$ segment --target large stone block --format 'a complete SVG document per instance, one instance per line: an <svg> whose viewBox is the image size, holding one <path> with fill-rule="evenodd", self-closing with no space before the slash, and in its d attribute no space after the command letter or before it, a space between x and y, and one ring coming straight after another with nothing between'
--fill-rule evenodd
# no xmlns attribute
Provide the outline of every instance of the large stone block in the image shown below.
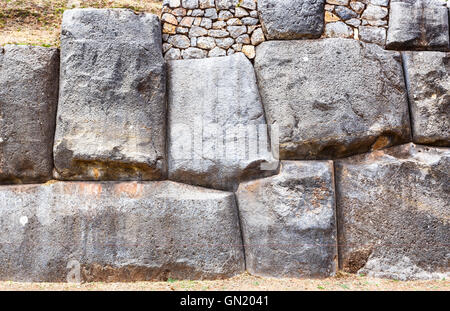
<svg viewBox="0 0 450 311"><path fill-rule="evenodd" d="M268 40L280 40L288 39L288 40L304 38L317 38L321 36L324 28L324 0L258 0L258 10L260 14L260 19Z"/></svg>
<svg viewBox="0 0 450 311"><path fill-rule="evenodd" d="M413 139L415 143L430 144L444 146L450 146L450 53L438 52L402 52L409 95Z"/></svg>
<svg viewBox="0 0 450 311"><path fill-rule="evenodd" d="M390 49L407 50L435 50L448 51L450 47L448 10L443 1L431 0L392 0L390 6L389 26L387 35L386 48Z"/></svg>
<svg viewBox="0 0 450 311"><path fill-rule="evenodd" d="M244 254L239 225L238 213L233 193L211 190L170 182L125 182L121 183L107 182L58 182L41 185L2 186L0 192L0 279L14 281L67 281L65 279L87 281L123 281L182 279L195 279L228 277L244 271Z"/></svg>
<svg viewBox="0 0 450 311"><path fill-rule="evenodd" d="M401 58L399 52L387 51L374 44L368 44L348 39L325 39L321 40L274 41L262 43L257 49L255 68L268 124L277 124L280 128L280 159L327 159L346 156L410 141L410 132L407 94L402 71Z"/></svg>
<svg viewBox="0 0 450 311"><path fill-rule="evenodd" d="M166 68L162 55L160 22L157 16L150 14L136 14L130 10L118 9L75 9L64 12L62 27L61 46L61 71L60 94L54 150L56 178L67 180L153 180L162 178L166 175L165 133L166 105L165 100Z"/></svg>
<svg viewBox="0 0 450 311"><path fill-rule="evenodd" d="M248 272L258 275L277 277L325 277L335 274L337 256L333 166L332 161L282 161L280 175L240 184L237 196L245 249L246 265Z"/></svg>
<svg viewBox="0 0 450 311"><path fill-rule="evenodd" d="M51 179L53 167L52 151L58 95L59 59L59 50L52 48L7 45L0 48L0 184L42 182Z"/></svg>
<svg viewBox="0 0 450 311"><path fill-rule="evenodd" d="M336 161L336 184L339 243L340 247L339 256L340 268L353 273L363 273L376 277L387 277L401 280L414 279L437 279L450 276L449 256L450 234L450 190L449 186L450 160L450 149L435 148L409 144L408 144Z"/></svg>
<svg viewBox="0 0 450 311"><path fill-rule="evenodd" d="M169 62L168 103L169 109L168 116L169 179L187 183L222 189L232 189L242 180L249 178L270 174L279 167L269 151L267 129L263 108L260 98L253 66L241 52L231 56L196 60L178 60Z"/></svg>

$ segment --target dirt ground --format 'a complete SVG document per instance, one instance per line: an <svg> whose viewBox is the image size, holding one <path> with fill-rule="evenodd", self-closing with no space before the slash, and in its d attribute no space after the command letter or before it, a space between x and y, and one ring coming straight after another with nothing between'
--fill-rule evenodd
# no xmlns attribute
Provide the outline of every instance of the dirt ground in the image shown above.
<svg viewBox="0 0 450 311"><path fill-rule="evenodd" d="M210 281L188 281L190 280L179 281L170 279L166 282L146 282L124 283L86 283L82 284L66 283L30 283L0 282L0 291L52 291L56 290L69 291L219 291L223 290L232 291L244 290L245 291L264 291L268 290L283 291L402 291L450 291L450 280L422 281L402 281L383 279L371 278L364 276L345 274L340 274L336 277L318 280L308 279L280 279L256 277L245 273L229 279Z"/></svg>
<svg viewBox="0 0 450 311"><path fill-rule="evenodd" d="M59 47L60 26L64 10L80 7L81 8L89 7L100 8L128 8L138 12L148 12L160 15L162 0L0 0L0 45L11 44L22 44L37 45L49 47Z"/></svg>

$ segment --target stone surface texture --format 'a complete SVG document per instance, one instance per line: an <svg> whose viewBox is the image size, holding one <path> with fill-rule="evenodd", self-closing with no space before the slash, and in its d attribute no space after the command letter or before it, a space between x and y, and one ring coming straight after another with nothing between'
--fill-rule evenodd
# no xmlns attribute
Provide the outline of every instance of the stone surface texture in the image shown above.
<svg viewBox="0 0 450 311"><path fill-rule="evenodd" d="M36 185L0 186L0 223L2 229L0 233L0 279L11 281L65 282L68 277L84 281L133 281L179 279L205 279L229 277L244 271L245 265L237 209L233 193L210 190L166 181L162 182L125 182L121 183L107 182L58 182L50 184Z"/></svg>
<svg viewBox="0 0 450 311"><path fill-rule="evenodd" d="M449 18L448 9L443 1L433 0L391 0L390 8L391 7L389 20L390 20L386 43L386 48L390 49L405 50L431 50L450 51L449 28Z"/></svg>
<svg viewBox="0 0 450 311"><path fill-rule="evenodd" d="M268 39L271 40L290 40L304 38L317 38L321 36L324 28L324 0L287 0L283 1L275 0L258 0L258 8L262 25Z"/></svg>
<svg viewBox="0 0 450 311"><path fill-rule="evenodd" d="M410 131L407 95L402 70L401 57L398 52L386 51L374 44L367 44L349 39L334 39L287 41L266 41L258 47L255 60L255 68L268 124L280 126L280 158L292 160L299 159L331 159L382 148L410 141Z"/></svg>
<svg viewBox="0 0 450 311"><path fill-rule="evenodd" d="M245 248L246 265L249 272L256 275L276 277L327 277L335 274L337 254L333 166L332 161L282 161L279 175L240 184L237 194L238 203Z"/></svg>
<svg viewBox="0 0 450 311"><path fill-rule="evenodd" d="M413 139L414 143L444 146L450 147L450 53L440 52L403 52L403 61L405 69L405 73L409 96Z"/></svg>
<svg viewBox="0 0 450 311"><path fill-rule="evenodd" d="M386 39L386 31L388 27L389 5L389 0L377 1L366 0L356 1L353 0L349 1L326 0L325 11L325 31L322 38L351 38L369 43L374 43L384 47Z"/></svg>
<svg viewBox="0 0 450 311"><path fill-rule="evenodd" d="M29 46L19 46L8 45L0 48L0 184L44 182L52 178L53 163L52 154L56 112L58 97L59 53L58 49Z"/></svg>
<svg viewBox="0 0 450 311"><path fill-rule="evenodd" d="M190 1L182 2L177 6L170 5L168 1L163 2L162 19L163 42L168 44L163 56L166 60L189 59L196 59L210 57L219 57L231 55L242 50L249 52L243 53L250 59L254 59L254 47L266 40L261 29L261 25L258 18L257 0L200 0L196 9L192 11ZM255 33L254 39L249 39Z"/></svg>
<svg viewBox="0 0 450 311"><path fill-rule="evenodd" d="M336 162L336 182L340 264L344 271L355 273L362 273L375 277L391 278L399 280L422 279L441 279L450 277L449 257L450 231L450 192L449 185L450 163L450 149L406 144L364 155L360 155L342 160Z"/></svg>
<svg viewBox="0 0 450 311"><path fill-rule="evenodd" d="M60 92L54 150L55 178L67 180L152 180L164 178L166 172L165 139L166 105L165 100L166 68L162 54L160 22L157 16L150 14L135 14L132 10L118 9L75 9L64 12L62 27L61 48L61 69Z"/></svg>
<svg viewBox="0 0 450 311"><path fill-rule="evenodd" d="M261 168L262 164L272 165L275 171L278 165L269 150L267 128L253 67L249 60L241 52L228 57L196 60L176 60L169 63L168 123L169 179L177 181L221 189L233 189L241 180L273 173Z"/></svg>

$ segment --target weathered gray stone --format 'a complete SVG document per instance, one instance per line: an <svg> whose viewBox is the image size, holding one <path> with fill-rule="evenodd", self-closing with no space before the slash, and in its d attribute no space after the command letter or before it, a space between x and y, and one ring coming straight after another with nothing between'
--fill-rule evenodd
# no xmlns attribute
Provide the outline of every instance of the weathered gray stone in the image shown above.
<svg viewBox="0 0 450 311"><path fill-rule="evenodd" d="M360 26L359 29L359 34L360 40L366 42L371 43L375 43L384 46L386 39L386 29L378 27L364 26Z"/></svg>
<svg viewBox="0 0 450 311"><path fill-rule="evenodd" d="M236 7L234 16L240 18L247 16L249 16L249 14L247 10L241 7Z"/></svg>
<svg viewBox="0 0 450 311"><path fill-rule="evenodd" d="M235 43L233 38L216 38L215 40L218 47L225 49L227 49Z"/></svg>
<svg viewBox="0 0 450 311"><path fill-rule="evenodd" d="M203 15L207 18L213 19L213 20L217 19L218 16L217 13L216 9L212 8L210 8L205 10L205 15Z"/></svg>
<svg viewBox="0 0 450 311"><path fill-rule="evenodd" d="M212 8L216 7L215 6L215 0L199 0L199 5L201 9Z"/></svg>
<svg viewBox="0 0 450 311"><path fill-rule="evenodd" d="M368 276L393 278L397 280L442 278L450 276L449 258L450 230L450 192L449 185L450 163L450 150L407 144L364 155L360 155L342 160L336 162L337 205L339 242L340 248L339 255L341 268L348 272L369 274Z"/></svg>
<svg viewBox="0 0 450 311"><path fill-rule="evenodd" d="M403 58L408 89L412 124L413 141L417 143L438 145L443 146L450 146L450 53L438 52L403 52Z"/></svg>
<svg viewBox="0 0 450 311"><path fill-rule="evenodd" d="M206 49L212 49L215 47L216 47L215 39L211 37L199 37L197 40L197 45L199 48Z"/></svg>
<svg viewBox="0 0 450 311"><path fill-rule="evenodd" d="M223 10L219 12L218 19L223 21L227 21L228 19L233 18L233 14L229 11L225 10Z"/></svg>
<svg viewBox="0 0 450 311"><path fill-rule="evenodd" d="M255 68L268 123L280 126L280 151L281 159L329 159L386 147L410 141L410 131L406 89L402 71L401 58L399 52L387 51L378 46L348 39L322 39L324 40L266 41L258 46L255 62Z"/></svg>
<svg viewBox="0 0 450 311"><path fill-rule="evenodd" d="M376 5L368 4L361 17L364 19L369 20L380 20L387 17L388 13L388 9L383 7L382 7Z"/></svg>
<svg viewBox="0 0 450 311"><path fill-rule="evenodd" d="M216 47L214 48L208 52L208 57L219 57L228 55L226 50L219 47Z"/></svg>
<svg viewBox="0 0 450 311"><path fill-rule="evenodd" d="M349 38L353 37L353 30L351 27L340 21L336 21L338 22L327 23L325 27L325 34L327 37L336 38Z"/></svg>
<svg viewBox="0 0 450 311"><path fill-rule="evenodd" d="M247 27L245 26L227 26L227 30L232 38L236 38L243 34L245 34L247 31Z"/></svg>
<svg viewBox="0 0 450 311"><path fill-rule="evenodd" d="M236 6L239 2L239 0L216 0L216 8L219 10L225 10L236 7Z"/></svg>
<svg viewBox="0 0 450 311"><path fill-rule="evenodd" d="M171 48L165 53L164 58L167 60L173 60L180 59L181 55L181 50L177 48Z"/></svg>
<svg viewBox="0 0 450 311"><path fill-rule="evenodd" d="M356 1L351 1L350 3L350 7L357 13L359 14L360 13L364 10L365 6L364 3Z"/></svg>
<svg viewBox="0 0 450 311"><path fill-rule="evenodd" d="M210 190L166 181L162 182L134 182L114 183L61 182L40 185L0 186L0 240L2 244L0 251L0 279L11 281L66 281L69 272L79 264L81 281L138 281L149 280L221 278L244 272L244 257L237 210L233 193Z"/></svg>
<svg viewBox="0 0 450 311"><path fill-rule="evenodd" d="M197 26L193 26L190 30L189 32L189 36L190 38L194 37L198 37L207 35L209 31L201 27Z"/></svg>
<svg viewBox="0 0 450 311"><path fill-rule="evenodd" d="M240 1L240 7L245 8L251 10L256 10L257 7L256 0L244 0Z"/></svg>
<svg viewBox="0 0 450 311"><path fill-rule="evenodd" d="M256 28L258 29L254 30L251 36L251 41L252 45L256 46L265 41L264 35L262 29L260 28Z"/></svg>
<svg viewBox="0 0 450 311"><path fill-rule="evenodd" d="M182 7L188 9L197 9L199 6L199 0L182 0Z"/></svg>
<svg viewBox="0 0 450 311"><path fill-rule="evenodd" d="M210 29L212 28L212 24L213 24L211 19L207 18L202 18L202 20L200 26L205 28L206 29Z"/></svg>
<svg viewBox="0 0 450 311"><path fill-rule="evenodd" d="M259 22L260 21L256 18L249 17L245 17L243 18L242 19L242 23L245 25L257 25Z"/></svg>
<svg viewBox="0 0 450 311"><path fill-rule="evenodd" d="M222 38L230 36L229 35L228 31L220 29L211 29L208 31L208 35L212 37L218 38Z"/></svg>
<svg viewBox="0 0 450 311"><path fill-rule="evenodd" d="M286 0L282 1L276 0L258 0L258 9L262 25L268 40L289 39L310 38L317 38L321 36L324 26L324 0Z"/></svg>
<svg viewBox="0 0 450 311"><path fill-rule="evenodd" d="M349 25L354 27L358 27L361 23L361 20L358 18L352 18L350 19L345 21L345 23Z"/></svg>
<svg viewBox="0 0 450 311"><path fill-rule="evenodd" d="M349 19L358 17L358 14L350 9L346 7L342 6L337 6L335 9L335 13L343 20L345 21Z"/></svg>
<svg viewBox="0 0 450 311"><path fill-rule="evenodd" d="M240 184L237 194L238 204L243 237L245 247L246 267L249 272L256 275L276 277L324 277L334 275L336 268L336 260L337 256L333 165L332 161L282 161L280 175Z"/></svg>
<svg viewBox="0 0 450 311"><path fill-rule="evenodd" d="M165 101L166 71L162 50L160 22L157 16L150 14L135 14L132 10L116 9L77 9L64 11L61 41L61 77L54 150L55 177L59 179L73 180L151 180L163 178L166 174L165 138L166 105Z"/></svg>
<svg viewBox="0 0 450 311"><path fill-rule="evenodd" d="M390 5L389 25L386 44L386 48L390 49L409 50L436 50L449 51L449 34L448 9L444 6L435 4L431 2L420 0L412 2L401 2L397 1L392 1Z"/></svg>
<svg viewBox="0 0 450 311"><path fill-rule="evenodd" d="M252 64L241 52L231 56L193 60L174 61L169 63L169 92L168 97L169 115L168 119L169 131L169 178L176 181L222 189L233 189L241 180L274 173L270 170L264 171L260 164L275 164L272 170L276 170L276 163L267 148L267 129ZM258 130L259 138L251 131ZM259 151L253 148L259 144Z"/></svg>
<svg viewBox="0 0 450 311"><path fill-rule="evenodd" d="M39 47L6 45L5 47L0 47L0 184L42 182L51 179L53 167L52 151L58 95L59 53L57 49Z"/></svg>
<svg viewBox="0 0 450 311"><path fill-rule="evenodd" d="M200 17L204 16L204 11L200 9L196 9L192 11L191 16L196 17Z"/></svg>
<svg viewBox="0 0 450 311"><path fill-rule="evenodd" d="M203 58L207 56L207 51L194 47L190 47L182 51L182 58L185 59L196 59Z"/></svg>
<svg viewBox="0 0 450 311"><path fill-rule="evenodd" d="M251 43L250 38L251 37L247 34L244 34L242 35L237 38L236 39L236 43L249 44Z"/></svg>

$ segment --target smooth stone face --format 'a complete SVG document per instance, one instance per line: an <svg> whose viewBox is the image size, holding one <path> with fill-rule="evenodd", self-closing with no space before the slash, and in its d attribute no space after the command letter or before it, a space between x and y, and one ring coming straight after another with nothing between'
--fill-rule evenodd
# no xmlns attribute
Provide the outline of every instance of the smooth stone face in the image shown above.
<svg viewBox="0 0 450 311"><path fill-rule="evenodd" d="M58 182L51 184L20 186L0 186L0 221L1 225L0 240L5 242L0 249L0 279L11 281L65 282L70 273L76 273L78 265L80 281L139 281L150 280L224 278L244 272L244 256L237 212L233 193L217 191L169 182L127 182L121 183L107 182L101 183L89 182Z"/></svg>
<svg viewBox="0 0 450 311"><path fill-rule="evenodd" d="M162 55L160 22L156 15L148 14L136 14L130 10L116 9L76 9L66 11L63 16L61 46L61 72L60 91L54 152L56 178L68 180L152 180L164 178L166 174L165 135L166 103L165 105L166 75L165 63ZM179 57L179 49L172 57Z"/></svg>
<svg viewBox="0 0 450 311"><path fill-rule="evenodd" d="M334 275L336 268L336 260L337 256L333 166L332 161L282 161L280 174L272 177L242 183L236 193L241 220L247 269L251 274L274 277L325 277Z"/></svg>
<svg viewBox="0 0 450 311"><path fill-rule="evenodd" d="M52 152L58 95L59 59L59 53L57 49L39 47L6 45L0 48L0 184L44 182L51 179L53 166Z"/></svg>
<svg viewBox="0 0 450 311"><path fill-rule="evenodd" d="M450 171L450 149L428 147L411 144L407 144L364 155L360 155L335 162L336 167L337 203L339 241L340 249L339 253L341 269L353 273L362 273L375 277L391 278L400 280L421 279L440 279L450 277L448 246L450 242L450 203L449 175Z"/></svg>
<svg viewBox="0 0 450 311"><path fill-rule="evenodd" d="M415 143L429 144L443 146L450 146L450 53L438 52L402 52L406 75L412 121L413 139Z"/></svg>
<svg viewBox="0 0 450 311"><path fill-rule="evenodd" d="M248 178L272 174L272 170L276 170L277 164L268 150L267 129L253 68L251 63L241 52L231 56L193 60L174 61L169 63L168 123L169 129L169 176L171 180L221 189L233 189L240 181ZM270 171L262 168L266 164L274 164Z"/></svg>
<svg viewBox="0 0 450 311"><path fill-rule="evenodd" d="M260 15L260 19L268 40L275 40L286 39L288 40L304 38L317 38L321 36L324 26L324 0L258 0L258 10Z"/></svg>
<svg viewBox="0 0 450 311"><path fill-rule="evenodd" d="M321 40L275 41L264 42L258 46L255 61L255 67L268 124L278 124L280 131L280 159L327 159L343 157L410 141L410 130L407 97L399 52L385 51L379 46L346 39L325 39Z"/></svg>
<svg viewBox="0 0 450 311"><path fill-rule="evenodd" d="M387 37L386 48L400 50L433 50L448 51L450 46L449 39L449 25L448 10L445 6L439 5L431 1L420 1L391 2L390 6L389 27Z"/></svg>

